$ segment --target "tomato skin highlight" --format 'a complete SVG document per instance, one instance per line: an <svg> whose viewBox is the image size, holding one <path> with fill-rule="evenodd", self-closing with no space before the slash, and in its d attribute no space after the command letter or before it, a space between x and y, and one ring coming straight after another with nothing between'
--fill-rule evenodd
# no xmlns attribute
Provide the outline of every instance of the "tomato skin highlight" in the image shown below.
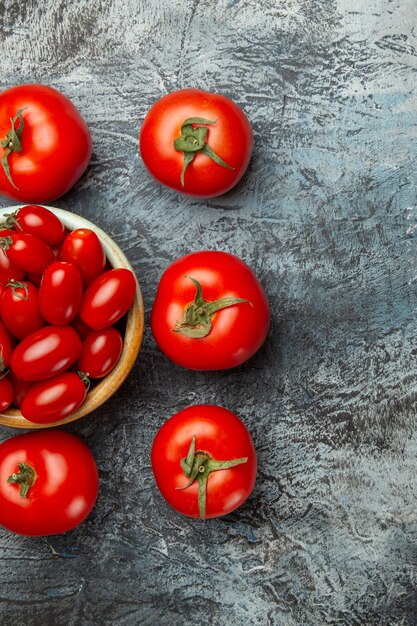
<svg viewBox="0 0 417 626"><path fill-rule="evenodd" d="M206 519L225 515L236 509L249 497L255 484L257 467L256 453L251 436L242 421L232 411L213 405L197 405L186 408L167 420L159 430L154 440L151 451L151 463L157 485L164 499L178 512L194 518L200 517L198 505L198 484L195 480L188 488L182 489L188 482L179 462L187 456L192 436L196 436L196 450L206 451L216 460L226 460L247 457L247 462L229 469L216 471L209 476L207 486Z"/></svg>
<svg viewBox="0 0 417 626"><path fill-rule="evenodd" d="M47 431L35 432L19 435L0 443L0 525L12 532L32 536L47 536L66 532L76 527L88 516L95 504L98 492L98 473L94 458L85 444L76 435L57 429ZM32 468L35 474L35 481L29 489L26 497L21 497L19 485L14 483L8 483L8 478L19 471L19 464L26 464Z"/></svg>
<svg viewBox="0 0 417 626"><path fill-rule="evenodd" d="M11 235L12 242L9 248L3 251L10 260L11 264L18 268L27 272L31 272L37 274L41 274L54 260L54 256L50 247L43 241L33 235L19 232Z"/></svg>
<svg viewBox="0 0 417 626"><path fill-rule="evenodd" d="M10 171L15 187L9 181L2 167L0 167L0 193L7 197L24 202L47 203L65 194L77 181L86 169L91 157L91 138L87 125L71 101L59 91L47 86L35 84L14 86L0 93L0 139L4 139L11 128L11 121L21 109L24 125L21 140L22 152L11 152L8 158ZM0 148L0 158L4 156L5 149Z"/></svg>
<svg viewBox="0 0 417 626"><path fill-rule="evenodd" d="M86 228L81 228L73 231L66 237L62 245L60 256L62 260L74 264L78 269L82 277L84 286L88 286L104 271L106 263L106 257L104 249L98 237L94 231Z"/></svg>
<svg viewBox="0 0 417 626"><path fill-rule="evenodd" d="M30 382L50 378L63 372L76 362L81 352L82 344L77 332L70 326L46 326L25 338L14 350L10 360L10 365L13 372L19 379Z"/></svg>
<svg viewBox="0 0 417 626"><path fill-rule="evenodd" d="M63 325L68 324L74 319L78 312L82 297L83 287L81 275L75 265L66 262L58 261L48 266L43 274L39 290L39 302L40 310L44 318L52 325Z"/></svg>
<svg viewBox="0 0 417 626"><path fill-rule="evenodd" d="M3 323L0 321L0 373L6 369L9 365L12 352L12 342L10 337Z"/></svg>
<svg viewBox="0 0 417 626"><path fill-rule="evenodd" d="M101 330L112 325L122 317L128 310L132 304L136 293L136 281L134 275L130 270L123 268L117 268L108 271L99 276L87 289L84 294L79 311L79 318L94 330Z"/></svg>
<svg viewBox="0 0 417 626"><path fill-rule="evenodd" d="M224 194L239 182L247 168L252 153L253 135L250 124L244 112L230 99L222 95L196 89L182 89L168 94L159 99L148 112L141 127L139 141L140 153L147 169L154 178L164 185L191 196L212 197ZM185 120L198 117L213 121L213 125L208 125L207 145L230 166L235 169L227 168L216 163L204 154L197 152L195 158L187 168L184 178L184 187L181 183L181 173L184 162L184 153L174 148L174 140L181 136L181 127Z"/></svg>
<svg viewBox="0 0 417 626"><path fill-rule="evenodd" d="M15 218L19 226L16 227L17 231L19 228L24 232L36 236L43 241L49 246L57 246L63 240L65 232L65 227L58 217L48 209L44 207L36 205L27 205L17 210Z"/></svg>
<svg viewBox="0 0 417 626"><path fill-rule="evenodd" d="M41 424L52 423L63 419L77 410L82 404L86 398L87 390L85 385L78 374L71 372L66 372L57 376L35 384L28 391L21 405L21 412L23 416L30 421Z"/></svg>
<svg viewBox="0 0 417 626"><path fill-rule="evenodd" d="M29 282L20 283L26 285L26 289L19 287L12 287L10 282L5 287L1 299L1 315L2 321L9 333L17 339L21 340L46 325L45 320L42 316L39 309L38 289Z"/></svg>
<svg viewBox="0 0 417 626"><path fill-rule="evenodd" d="M215 251L203 251L192 253L178 259L166 269L160 280L151 315L151 329L156 342L161 350L174 362L186 368L202 370L216 370L232 368L242 364L254 355L266 339L270 324L270 309L265 291L253 272L242 260L228 253ZM233 305L218 311L212 316L212 328L208 335L202 338L192 338L177 332L173 332L185 309L195 300L196 289L189 276L201 283L203 299L212 302L227 297L246 298L250 303L242 303Z"/></svg>
<svg viewBox="0 0 417 626"><path fill-rule="evenodd" d="M7 409L13 401L14 395L14 390L12 385L8 377L3 376L0 380L0 411L3 411Z"/></svg>
<svg viewBox="0 0 417 626"><path fill-rule="evenodd" d="M86 373L89 378L98 379L108 375L117 363L122 352L123 342L121 335L116 329L111 327L106 329L90 332L84 340L81 355L78 361L78 366L79 370Z"/></svg>

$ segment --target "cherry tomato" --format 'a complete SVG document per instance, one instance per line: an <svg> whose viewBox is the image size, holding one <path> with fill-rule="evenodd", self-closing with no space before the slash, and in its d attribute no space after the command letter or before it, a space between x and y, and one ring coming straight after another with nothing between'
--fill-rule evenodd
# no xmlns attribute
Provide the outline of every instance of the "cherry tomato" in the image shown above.
<svg viewBox="0 0 417 626"><path fill-rule="evenodd" d="M11 280L5 286L1 300L1 316L3 323L10 334L14 337L20 340L31 334L45 325L45 321L40 312L38 297L38 290L35 286L28 282L20 282Z"/></svg>
<svg viewBox="0 0 417 626"><path fill-rule="evenodd" d="M40 239L33 235L20 232L0 239L0 246L12 264L16 267L27 272L31 272L36 274L43 273L46 267L54 261L54 256L51 248Z"/></svg>
<svg viewBox="0 0 417 626"><path fill-rule="evenodd" d="M107 271L97 278L87 289L84 294L79 313L79 316L87 325L96 330L100 330L114 324L118 320L127 312L133 302L136 291L136 281L134 275L130 270L123 268L118 268Z"/></svg>
<svg viewBox="0 0 417 626"><path fill-rule="evenodd" d="M28 233L37 237L43 241L49 246L57 246L63 240L65 232L65 227L58 217L51 211L45 207L34 205L27 205L8 215L5 224L16 228L16 231L21 231Z"/></svg>
<svg viewBox="0 0 417 626"><path fill-rule="evenodd" d="M163 184L176 190L193 196L212 197L225 193L238 183L246 170L251 156L253 140L251 127L245 114L234 102L225 96L195 89L183 89L165 95L151 107L144 120L140 134L140 152L145 165L153 177Z"/></svg>
<svg viewBox="0 0 417 626"><path fill-rule="evenodd" d="M167 502L177 511L191 517L212 518L228 514L242 504L252 492L256 477L256 454L251 436L242 421L229 410L214 405L197 405L184 409L169 419L158 432L154 440L151 452L152 467L159 490Z"/></svg>
<svg viewBox="0 0 417 626"><path fill-rule="evenodd" d="M45 424L56 422L61 420L75 412L81 405L84 401L87 393L87 388L88 380L73 372L66 372L42 382L35 383L27 393L21 405L21 412L24 417L29 420L36 423Z"/></svg>
<svg viewBox="0 0 417 626"><path fill-rule="evenodd" d="M13 532L33 536L47 536L65 532L78 526L88 515L95 504L98 492L98 476L96 464L92 455L85 444L73 434L57 429L47 431L30 433L16 436L0 444L0 525Z"/></svg>
<svg viewBox="0 0 417 626"><path fill-rule="evenodd" d="M74 185L86 169L91 157L91 139L87 125L70 100L58 91L50 87L32 84L16 86L0 93L0 137L2 141L8 141L7 146L0 148L0 155L3 165L0 169L0 193L16 200L46 203L63 195Z"/></svg>
<svg viewBox="0 0 417 626"><path fill-rule="evenodd" d="M29 390L33 385L33 383L21 380L16 377L11 370L8 375L14 391L13 401L13 405L20 409L24 398Z"/></svg>
<svg viewBox="0 0 417 626"><path fill-rule="evenodd" d="M61 251L61 260L74 264L78 269L83 279L84 286L87 286L103 272L106 264L106 256L102 245L97 235L90 229L83 228L72 231L64 240Z"/></svg>
<svg viewBox="0 0 417 626"><path fill-rule="evenodd" d="M47 326L26 337L15 349L10 360L10 365L13 372L17 377L25 381L38 381L50 378L63 372L76 362L80 355L82 346L81 340L75 330L69 326Z"/></svg>
<svg viewBox="0 0 417 626"><path fill-rule="evenodd" d="M78 369L85 373L91 378L101 378L105 376L114 368L120 357L123 345L123 341L119 332L114 328L107 328L103 330L91 331L84 340L81 355L78 361Z"/></svg>
<svg viewBox="0 0 417 626"><path fill-rule="evenodd" d="M23 279L25 274L25 270L23 270L13 265L7 255L4 249L0 249L0 284L6 284L10 279L14 279L19 281ZM15 231L8 229L0 230L0 240L10 236L15 234Z"/></svg>
<svg viewBox="0 0 417 626"><path fill-rule="evenodd" d="M0 373L4 371L9 365L11 355L12 351L12 344L11 339L5 327L1 321L0 323Z"/></svg>
<svg viewBox="0 0 417 626"><path fill-rule="evenodd" d="M39 302L40 310L43 316L50 324L59 325L64 325L69 323L74 319L78 312L82 297L83 287L81 275L75 265L66 262L58 261L48 266L45 271L42 278L39 290Z"/></svg>
<svg viewBox="0 0 417 626"><path fill-rule="evenodd" d="M205 251L190 254L180 258L167 268L160 281L151 316L151 327L155 340L162 351L177 364L187 368L206 370L231 368L242 364L258 350L266 338L270 323L270 310L266 295L260 283L250 268L238 258L225 252Z"/></svg>
<svg viewBox="0 0 417 626"><path fill-rule="evenodd" d="M0 380L0 411L3 411L7 409L13 401L14 393L13 387L9 379L3 374Z"/></svg>

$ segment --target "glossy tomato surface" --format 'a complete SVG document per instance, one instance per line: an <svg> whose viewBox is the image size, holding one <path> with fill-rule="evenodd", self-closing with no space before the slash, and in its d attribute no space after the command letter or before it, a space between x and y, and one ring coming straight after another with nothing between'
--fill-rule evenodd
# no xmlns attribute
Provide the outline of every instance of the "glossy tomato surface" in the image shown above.
<svg viewBox="0 0 417 626"><path fill-rule="evenodd" d="M270 324L270 309L264 289L251 269L240 259L226 252L204 251L187 255L174 262L164 273L159 284L151 315L151 329L158 346L172 360L183 367L205 370L233 368L241 364L251 357L260 347L267 336ZM232 305L217 311L211 317L211 330L206 336L197 338L187 336L178 331L178 326L188 305L194 302L196 295L196 288L191 278L199 282L204 300L210 304L224 298L240 298L249 301Z"/></svg>
<svg viewBox="0 0 417 626"><path fill-rule="evenodd" d="M198 503L199 485L195 479L189 487L184 488L189 481L180 464L180 460L187 457L193 437L195 437L195 452L202 451L208 453L217 461L227 461L247 458L247 461L234 467L213 471L208 477L205 517L210 518L226 515L238 507L249 497L255 484L257 464L253 441L243 422L232 411L213 405L197 405L186 408L169 419L159 430L152 445L151 456L152 467L158 488L167 502L177 511L191 517L201 517Z"/></svg>
<svg viewBox="0 0 417 626"><path fill-rule="evenodd" d="M12 351L12 344L11 339L7 330L2 322L0 322L0 373L4 371L9 365L11 355Z"/></svg>
<svg viewBox="0 0 417 626"><path fill-rule="evenodd" d="M122 317L128 310L132 304L136 293L136 281L134 275L130 270L123 268L117 268L105 272L97 278L86 290L83 297L79 313L79 317L90 327L95 330L100 330L112 325Z"/></svg>
<svg viewBox="0 0 417 626"><path fill-rule="evenodd" d="M60 92L48 86L30 84L13 87L0 93L0 138L4 140L11 129L11 119L14 120L14 129L18 130L20 121L16 116L20 110L24 126L20 137L21 151L12 151L7 158L13 185L9 180L4 169L0 166L0 193L10 198L26 202L46 203L63 195L74 185L85 170L91 157L91 139L87 125L71 101ZM5 149L0 147L0 158L4 157Z"/></svg>
<svg viewBox="0 0 417 626"><path fill-rule="evenodd" d="M1 247L0 252L0 284L4 284L13 279L20 281L24 278L25 274L25 270L19 268L13 265L10 260L5 249ZM15 234L15 231L10 229L2 229L0 232L0 240L5 240L5 238Z"/></svg>
<svg viewBox="0 0 417 626"><path fill-rule="evenodd" d="M12 385L8 377L3 374L0 380L0 411L3 411L7 409L13 401L14 395L14 390Z"/></svg>
<svg viewBox="0 0 417 626"><path fill-rule="evenodd" d="M65 532L78 526L87 516L94 506L98 492L98 475L95 460L86 445L76 436L67 432L55 429L53 430L19 435L0 443L0 525L15 533L34 536L46 536ZM28 488L26 496L21 495L21 488L19 484L10 481L23 473L27 479Z"/></svg>
<svg viewBox="0 0 417 626"><path fill-rule="evenodd" d="M13 266L19 268L25 272L30 272L38 274L43 272L48 265L52 263L55 259L54 255L51 249L44 241L33 235L21 232L17 232L7 237L0 239L0 245Z"/></svg>
<svg viewBox="0 0 417 626"><path fill-rule="evenodd" d="M94 231L85 228L75 230L68 234L63 243L60 254L62 260L74 264L78 269L82 277L84 286L88 285L104 271L106 263L106 256L102 245L98 237Z"/></svg>
<svg viewBox="0 0 417 626"><path fill-rule="evenodd" d="M65 227L58 217L48 209L44 207L36 205L28 205L18 209L13 215L13 219L17 222L16 229L36 236L50 246L57 246L63 240L65 232Z"/></svg>
<svg viewBox="0 0 417 626"><path fill-rule="evenodd" d="M20 340L31 334L45 325L45 320L40 313L38 295L38 289L28 281L23 282L9 281L4 288L1 300L1 318L6 328L13 337Z"/></svg>
<svg viewBox="0 0 417 626"><path fill-rule="evenodd" d="M123 342L121 334L113 327L91 332L84 339L81 355L78 361L78 368L90 378L96 379L104 377L114 368L118 361L122 352Z"/></svg>
<svg viewBox="0 0 417 626"><path fill-rule="evenodd" d="M48 266L43 274L39 290L39 304L40 310L43 316L50 324L57 325L64 325L69 323L74 319L78 312L81 302L83 290L83 285L80 273L75 265L66 262L58 261Z"/></svg>
<svg viewBox="0 0 417 626"><path fill-rule="evenodd" d="M61 420L75 412L81 405L84 401L87 393L87 389L85 384L77 373L71 372L64 373L33 385L26 394L21 405L21 412L24 417L32 422L43 424L52 423Z"/></svg>
<svg viewBox="0 0 417 626"><path fill-rule="evenodd" d="M46 326L25 338L15 349L10 360L10 365L13 372L17 377L25 381L39 381L60 374L70 367L78 359L81 352L82 344L77 332L70 326Z"/></svg>
<svg viewBox="0 0 417 626"><path fill-rule="evenodd" d="M225 96L196 89L184 89L166 94L153 105L147 114L142 125L140 135L140 152L145 165L153 177L161 183L178 191L195 196L209 197L223 194L236 185L246 170L251 156L253 139L251 126L244 112L231 100ZM181 136L181 128L184 122L192 117L215 122L211 124L194 124L194 129L199 126L208 129L206 143L219 157L233 169L220 165L201 151L195 153L195 158L188 166L184 176L184 186L181 182L181 174L184 163L184 153L174 147L174 141Z"/></svg>

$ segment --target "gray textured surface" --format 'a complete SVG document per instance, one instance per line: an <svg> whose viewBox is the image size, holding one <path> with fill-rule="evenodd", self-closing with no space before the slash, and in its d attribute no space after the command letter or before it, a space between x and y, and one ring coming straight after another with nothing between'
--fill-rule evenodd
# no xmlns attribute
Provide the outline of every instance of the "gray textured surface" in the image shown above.
<svg viewBox="0 0 417 626"><path fill-rule="evenodd" d="M416 347L417 215L416 189L417 77L416 0L142 0L46 0L39 2L8 0L0 4L1 86L40 80L63 90L81 110L93 133L94 153L90 169L74 190L56 204L82 214L110 232L130 257L142 285L148 318L159 275L174 258L193 249L218 248L238 254L254 268L270 295L274 318L269 340L257 356L238 370L224 373L193 373L175 367L157 351L148 329L137 365L121 391L101 410L70 428L84 437L97 458L102 488L94 513L82 527L62 537L32 540L0 532L0 620L2 625L220 626L385 625L417 624L416 409L417 379ZM255 152L248 172L240 186L224 197L207 202L183 198L150 180L137 154L137 130L149 106L165 92L190 85L226 93L242 106L255 127ZM156 430L172 413L196 401L218 403L236 411L248 423L259 452L259 478L251 501L230 517L204 524L183 518L167 508L154 487L148 453ZM0 440L14 434L2 428Z"/></svg>

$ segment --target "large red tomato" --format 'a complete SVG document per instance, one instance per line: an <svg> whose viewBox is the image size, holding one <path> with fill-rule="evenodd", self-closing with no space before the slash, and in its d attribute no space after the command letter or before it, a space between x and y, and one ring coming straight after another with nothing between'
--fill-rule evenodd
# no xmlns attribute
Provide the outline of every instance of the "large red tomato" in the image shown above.
<svg viewBox="0 0 417 626"><path fill-rule="evenodd" d="M193 369L210 370L236 367L246 361L260 348L268 333L270 322L270 310L266 295L260 283L250 268L238 258L225 252L205 251L188 254L175 261L164 273L159 284L151 316L151 327L155 340L162 351L177 364Z"/></svg>
<svg viewBox="0 0 417 626"><path fill-rule="evenodd" d="M192 517L210 518L226 515L241 505L250 495L254 487L257 466L256 455L252 439L244 424L235 414L221 407L210 405L196 405L181 411L168 420L158 432L153 443L151 454L152 467L159 490L168 503L179 512Z"/></svg>
<svg viewBox="0 0 417 626"><path fill-rule="evenodd" d="M194 196L210 197L223 194L236 185L243 175L247 167L251 156L253 140L251 127L245 114L234 102L225 96L196 89L184 89L167 94L155 103L148 112L141 127L140 138L140 152L145 165L154 178L163 184L176 190Z"/></svg>
<svg viewBox="0 0 417 626"><path fill-rule="evenodd" d="M85 519L94 506L98 492L98 475L95 460L86 445L75 435L59 430L52 430L15 436L0 444L0 525L15 533L34 536L47 536L65 532L76 527Z"/></svg>
<svg viewBox="0 0 417 626"><path fill-rule="evenodd" d="M68 98L58 91L48 86L30 84L13 87L0 93L0 157L2 165L0 169L0 194L16 200L38 202L48 202L62 196L75 184L87 167L91 156L91 139L87 125L77 110Z"/></svg>

